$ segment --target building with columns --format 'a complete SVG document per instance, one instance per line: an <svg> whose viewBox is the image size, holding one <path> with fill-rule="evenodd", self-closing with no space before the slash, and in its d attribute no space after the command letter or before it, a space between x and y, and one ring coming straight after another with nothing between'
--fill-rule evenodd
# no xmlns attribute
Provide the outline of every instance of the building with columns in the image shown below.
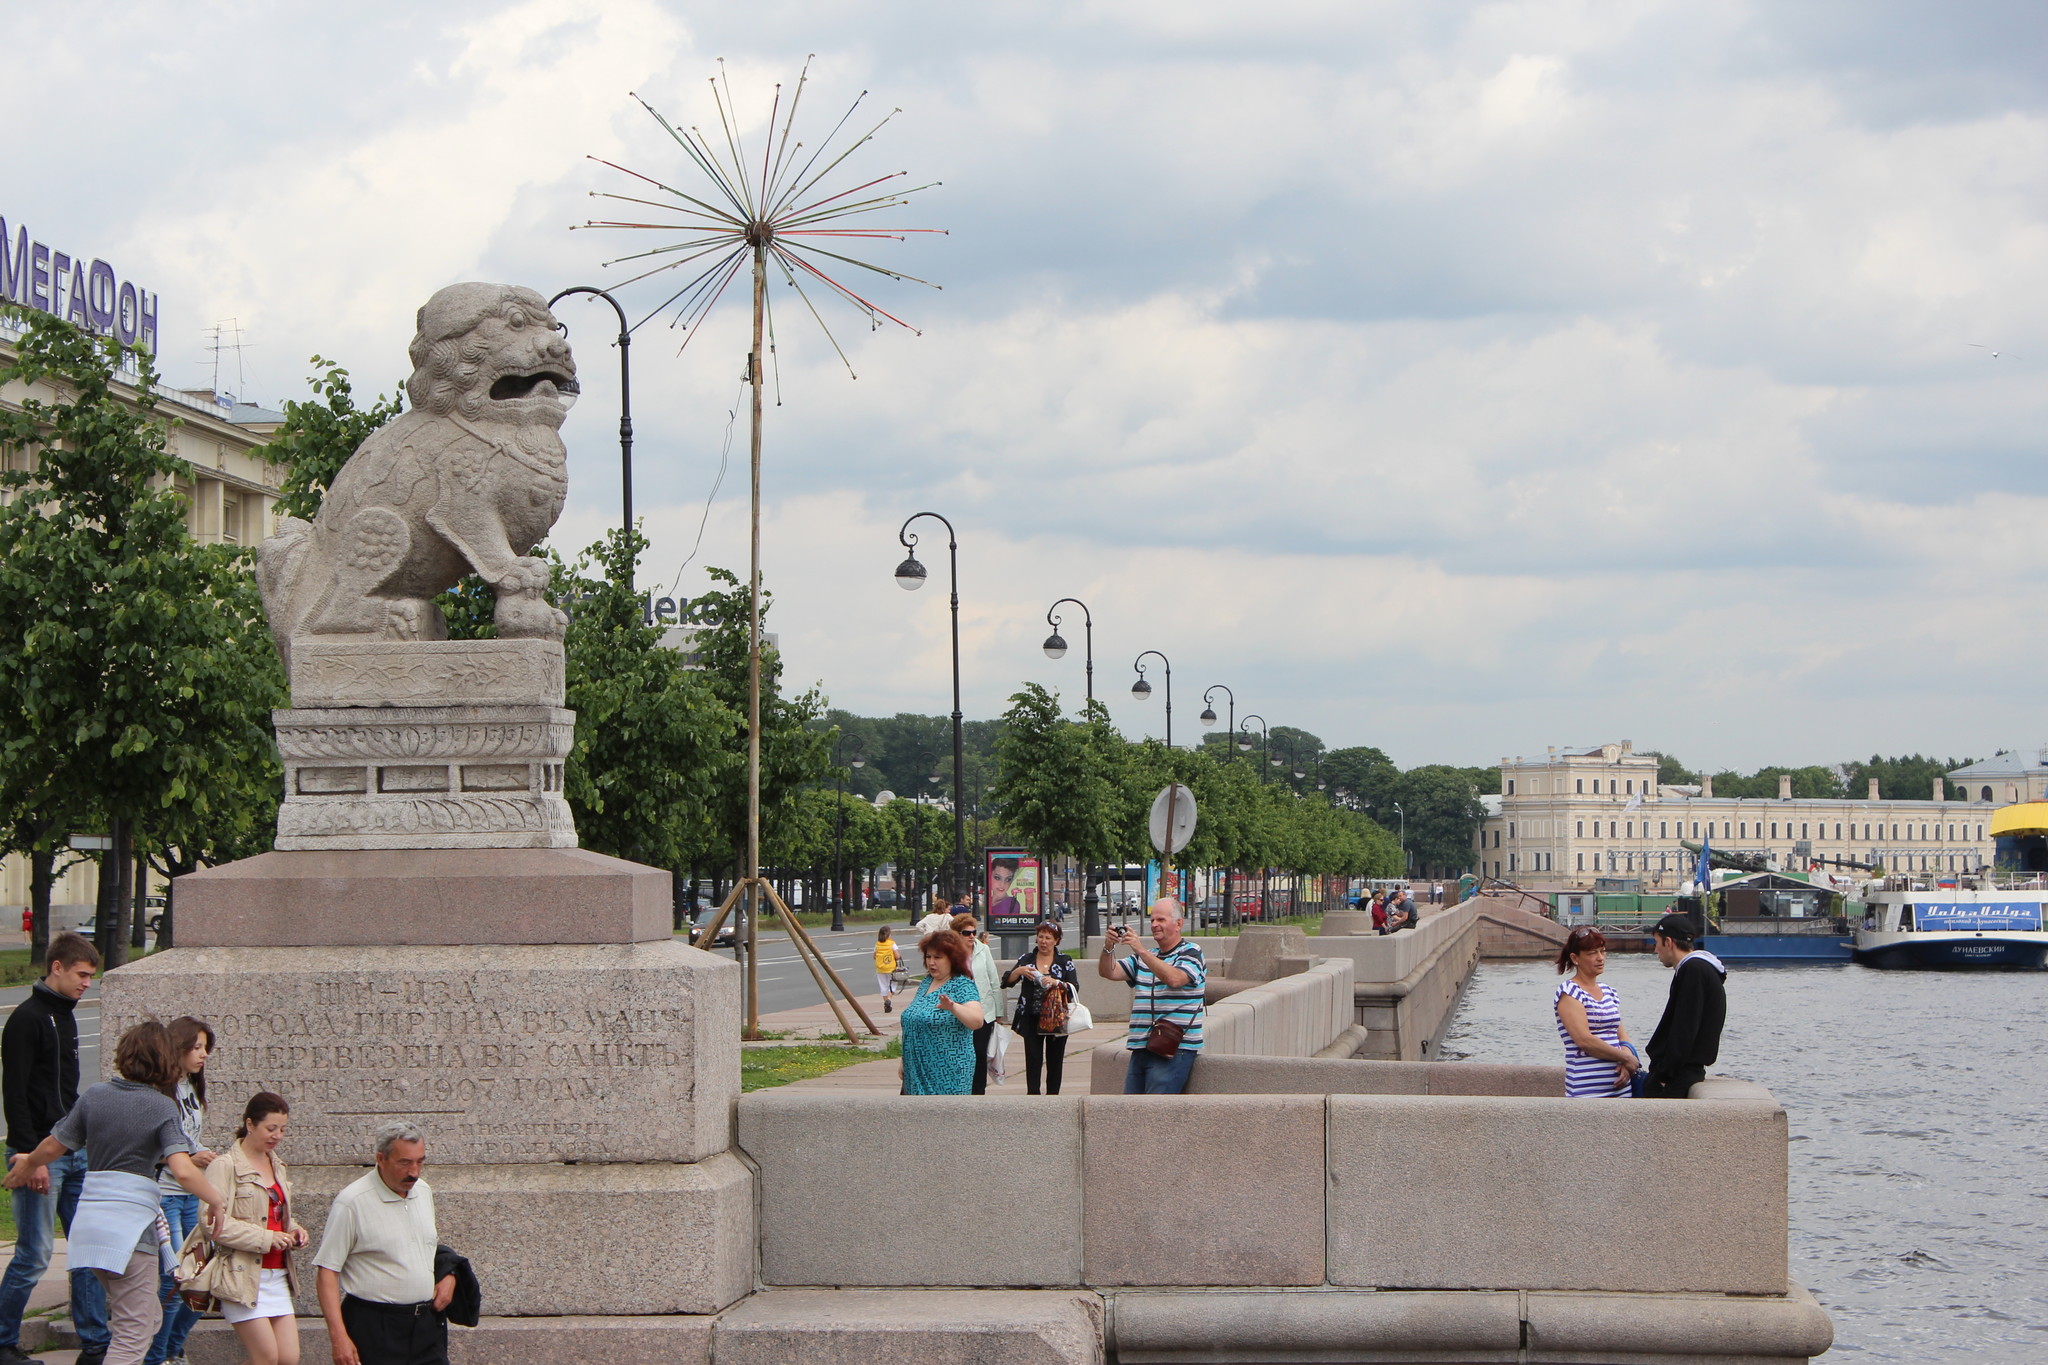
<svg viewBox="0 0 2048 1365"><path fill-rule="evenodd" d="M1974 773L1983 763L1950 774L1959 795L1968 781L1968 799L1951 799L1938 778L1926 799L1879 799L1874 780L1865 799L1795 799L1784 776L1776 798L1716 798L1710 780L1698 787L1659 784L1657 756L1635 753L1629 741L1582 748L1550 749L1542 758L1502 758L1500 808L1480 825L1474 857L1481 873L1510 882L1557 887L1589 887L1596 877L1638 878L1646 889L1674 889L1690 878L1695 858L1680 845L1708 838L1716 850L1768 856L1781 869L1802 870L1813 861L1881 862L1887 869L1935 872L1972 870L1991 861L1990 817L2017 779ZM2026 791L2048 790L2048 763L2026 770L2042 785Z"/></svg>
<svg viewBox="0 0 2048 1365"><path fill-rule="evenodd" d="M207 391L158 388L156 410L160 417L179 419L167 428L167 450L183 463L172 483L187 498L186 524L199 543L255 546L274 530L282 469L264 461L263 451L284 415ZM29 897L29 865L25 856L0 859L0 935L13 933ZM88 913L97 896L97 862L79 859L60 875L51 895L53 907L74 907L67 924L81 905ZM59 402L58 390L46 381L29 387L16 382L0 387L0 407L19 411L25 399ZM0 366L12 363L20 330L12 320L0 316ZM0 448L0 469L34 469L33 455ZM132 399L135 389L117 384L116 392Z"/></svg>

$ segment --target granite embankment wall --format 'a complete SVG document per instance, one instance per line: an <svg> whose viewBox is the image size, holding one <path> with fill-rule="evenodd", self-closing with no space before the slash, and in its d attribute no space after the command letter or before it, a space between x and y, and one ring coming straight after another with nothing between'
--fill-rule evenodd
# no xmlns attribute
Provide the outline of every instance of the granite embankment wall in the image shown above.
<svg viewBox="0 0 2048 1365"><path fill-rule="evenodd" d="M1356 1055L1387 1060L1420 1061L1430 1057L1480 956L1479 909L1470 902L1425 916L1416 928L1391 935L1319 935L1309 940L1310 950L1326 958L1342 957L1353 963L1354 1021L1366 1031Z"/></svg>
<svg viewBox="0 0 2048 1365"><path fill-rule="evenodd" d="M926 1098L764 1090L739 1102L737 1142L759 1174L760 1292L740 1312L783 1301L822 1313L863 1304L820 1291L970 1290L992 1305L1038 1303L1055 1320L1078 1312L1101 1322L1099 1354L1021 1353L999 1358L1136 1362L1361 1360L1796 1361L1826 1349L1832 1334L1826 1315L1787 1277L1785 1114L1766 1090L1743 1082L1708 1082L1693 1103L1596 1104L1529 1093L1562 1085L1555 1069L1216 1057L1211 1079L1234 1069L1290 1077L1305 1093L1139 1096ZM1718 1173L1712 1200L1687 1200L1679 1217L1659 1197L1672 1151L1744 1151L1745 1160ZM974 1207L1000 1216L964 1213L955 1181L901 1181L905 1152L977 1152ZM1175 1197L1175 1172L1234 1172L1244 1198ZM1599 1181L1550 1176L1532 1153L1600 1152ZM1423 1093L1451 1083L1452 1072L1492 1093ZM1560 1234L1573 1225L1601 1228L1597 1239Z"/></svg>

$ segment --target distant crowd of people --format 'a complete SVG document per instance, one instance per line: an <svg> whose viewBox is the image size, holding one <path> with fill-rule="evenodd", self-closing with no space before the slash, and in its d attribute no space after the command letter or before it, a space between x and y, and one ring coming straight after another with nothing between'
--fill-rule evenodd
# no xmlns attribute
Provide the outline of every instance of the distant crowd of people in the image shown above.
<svg viewBox="0 0 2048 1365"><path fill-rule="evenodd" d="M1061 1088L1067 1039L1092 1025L1081 999L1078 966L1061 950L1064 928L1055 918L1035 925L1032 946L1006 967L1000 967L966 895L950 907L936 908L912 926L925 973L901 1010L902 1094L985 1094L998 1048L997 1021L1005 1022L1023 1045L1027 1094L1058 1095ZM1180 906L1170 898L1157 901L1150 912L1151 949L1131 927L1109 929L1096 967L1100 976L1128 984L1134 992L1126 1040L1130 1051L1125 1093L1181 1093L1202 1044L1206 966L1199 946L1184 936ZM896 1010L895 997L910 987L909 967L888 925L878 929L873 962L882 1011ZM1014 1009L1005 992L1015 988Z"/></svg>
<svg viewBox="0 0 2048 1365"><path fill-rule="evenodd" d="M1385 935L1416 927L1425 912L1407 887L1375 889L1355 903L1357 910L1369 913L1375 933ZM1440 894L1440 888L1432 887L1432 904Z"/></svg>
<svg viewBox="0 0 2048 1365"><path fill-rule="evenodd" d="M292 1300L298 1284L292 1253L308 1245L308 1232L294 1216L291 1174L279 1151L289 1131L290 1103L278 1093L259 1092L246 1099L232 1143L215 1152L202 1139L208 1103L205 1067L217 1044L213 1027L197 1017L143 1021L123 1031L114 1049L115 1079L82 1090L75 1008L101 966L97 951L83 936L64 932L48 945L45 974L0 1029L0 1087L16 1235L14 1254L0 1280L0 1365L26 1365L19 1334L30 1295L50 1264L58 1219L66 1232L72 1320L81 1344L79 1365L182 1365L188 1333L203 1314L216 1309L232 1327L250 1365L298 1365L300 1347ZM447 1322L477 1323L481 1293L467 1260L438 1243L432 1191L423 1179L426 1135L413 1123L395 1120L374 1132L375 1169L335 1196L313 1264L334 1365L447 1365Z"/></svg>

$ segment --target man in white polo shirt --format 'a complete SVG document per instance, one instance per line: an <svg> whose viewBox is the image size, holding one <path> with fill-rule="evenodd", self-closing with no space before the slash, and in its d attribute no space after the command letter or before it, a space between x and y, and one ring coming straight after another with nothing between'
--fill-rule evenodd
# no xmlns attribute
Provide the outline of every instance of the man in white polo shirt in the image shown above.
<svg viewBox="0 0 2048 1365"><path fill-rule="evenodd" d="M318 1301L327 1325L334 1365L448 1365L445 1311L455 1291L455 1276L433 1277L438 1241L432 1190L422 1178L425 1136L415 1124L401 1121L384 1124L375 1132L376 1169L347 1186L333 1201L316 1258Z"/></svg>

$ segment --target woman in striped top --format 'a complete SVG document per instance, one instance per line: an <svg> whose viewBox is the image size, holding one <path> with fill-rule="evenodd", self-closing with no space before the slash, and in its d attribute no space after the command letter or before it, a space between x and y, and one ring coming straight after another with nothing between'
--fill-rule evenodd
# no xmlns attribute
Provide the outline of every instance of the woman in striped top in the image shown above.
<svg viewBox="0 0 2048 1365"><path fill-rule="evenodd" d="M1554 1009L1565 1050L1568 1097L1621 1097L1630 1094L1630 1078L1642 1065L1621 1022L1621 1005L1618 993L1598 980L1606 965L1607 941L1597 929L1583 926L1572 930L1557 958L1558 972L1573 974L1555 991Z"/></svg>

